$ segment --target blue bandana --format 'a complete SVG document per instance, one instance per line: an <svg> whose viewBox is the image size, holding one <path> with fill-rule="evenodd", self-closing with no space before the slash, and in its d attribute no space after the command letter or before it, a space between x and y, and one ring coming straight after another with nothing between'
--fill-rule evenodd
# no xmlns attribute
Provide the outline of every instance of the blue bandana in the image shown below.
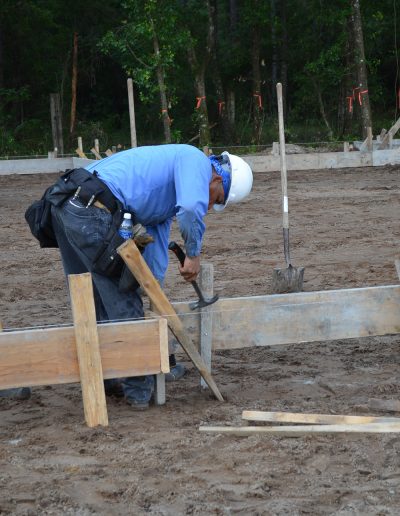
<svg viewBox="0 0 400 516"><path fill-rule="evenodd" d="M222 177L222 181L224 192L224 205L227 201L231 184L231 173L223 168L220 161L227 163L226 161L221 160L221 158L214 155L210 155L209 158L217 174Z"/></svg>

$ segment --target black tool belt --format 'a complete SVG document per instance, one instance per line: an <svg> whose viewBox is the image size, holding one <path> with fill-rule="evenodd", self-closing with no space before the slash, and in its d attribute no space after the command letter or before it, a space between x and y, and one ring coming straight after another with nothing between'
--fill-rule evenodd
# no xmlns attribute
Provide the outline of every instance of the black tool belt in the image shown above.
<svg viewBox="0 0 400 516"><path fill-rule="evenodd" d="M92 205L96 200L101 202L112 214L121 206L119 202L105 183L98 178L96 171L92 174L83 168L79 168L66 171L54 185L49 190L47 194L47 200L52 204L59 207L66 199L73 195L79 198L88 207Z"/></svg>
<svg viewBox="0 0 400 516"><path fill-rule="evenodd" d="M131 290L135 290L139 285L116 250L125 240L117 233L123 217L123 207L121 203L112 193L105 183L98 178L96 173L92 174L83 168L79 168L66 171L57 181L57 182L46 190L41 200L35 202L27 209L25 216L32 233L38 240L41 247L58 247L52 224L51 205L59 207L68 199L75 196L88 207L98 200L108 209L112 216L111 225L92 262L91 271L113 278L119 278L119 288L122 293Z"/></svg>
<svg viewBox="0 0 400 516"><path fill-rule="evenodd" d="M89 207L96 201L99 201L108 209L115 219L115 224L119 224L122 219L122 205L114 196L106 184L99 179L96 173L93 174L82 168L77 169L67 170L55 183L47 189L40 200L35 202L26 210L25 217L30 227L32 233L38 240L41 247L58 247L52 226L51 205L59 207L68 199L75 195L84 203Z"/></svg>

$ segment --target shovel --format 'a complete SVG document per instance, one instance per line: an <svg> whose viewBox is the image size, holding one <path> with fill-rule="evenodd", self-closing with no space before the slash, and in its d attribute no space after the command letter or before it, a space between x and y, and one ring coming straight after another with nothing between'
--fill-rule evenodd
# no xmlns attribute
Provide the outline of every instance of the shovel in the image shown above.
<svg viewBox="0 0 400 516"><path fill-rule="evenodd" d="M288 205L287 182L287 177L285 145L282 91L282 84L278 82L277 87L278 113L279 129L280 164L282 189L283 229L284 251L284 255L287 268L283 269L274 268L273 275L272 288L274 293L281 293L298 292L302 291L303 284L304 268L300 267L296 268L291 263L289 244L289 216Z"/></svg>

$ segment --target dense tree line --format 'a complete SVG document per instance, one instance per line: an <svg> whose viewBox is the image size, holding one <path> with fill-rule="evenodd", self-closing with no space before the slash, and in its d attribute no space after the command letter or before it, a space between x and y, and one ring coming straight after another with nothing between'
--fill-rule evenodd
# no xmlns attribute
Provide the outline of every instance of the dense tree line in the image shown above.
<svg viewBox="0 0 400 516"><path fill-rule="evenodd" d="M398 0L197 0L85 0L0 0L0 154L46 153L52 146L49 101L50 93L60 94L65 150L74 151L78 134L91 146L95 137L105 146L129 143L129 126L126 78L132 77L135 85L136 121L139 144L191 141L199 145L250 145L267 144L277 139L276 82L283 82L287 136L288 141L332 141L347 138L361 138L370 126L376 134L396 120L400 103L397 25Z"/></svg>

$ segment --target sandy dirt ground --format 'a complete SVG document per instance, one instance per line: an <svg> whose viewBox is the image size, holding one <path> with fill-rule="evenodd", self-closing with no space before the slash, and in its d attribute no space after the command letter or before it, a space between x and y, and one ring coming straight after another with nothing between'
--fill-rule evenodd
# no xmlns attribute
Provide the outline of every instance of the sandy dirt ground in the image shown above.
<svg viewBox="0 0 400 516"><path fill-rule="evenodd" d="M222 405L200 390L198 373L183 356L189 372L181 381L167 385L167 405L152 408L137 414L122 400L108 399L109 428L88 429L85 425L79 385L36 387L29 401L0 400L0 514L34 515L39 514L91 515L96 514L298 515L303 514L377 515L400 514L400 438L395 435L363 435L305 436L298 438L256 436L245 438L199 434L200 424L241 424L242 409L280 410L306 412L385 415L371 406L371 399L390 400L400 397L399 362L400 335L331 342L219 352L213 355L213 376L228 401ZM289 172L289 190L292 263L305 266L305 291L395 284L399 282L393 262L400 253L399 170L395 167ZM47 175L0 176L0 236L1 240L0 319L4 328L19 328L72 322L58 250L41 250L28 231L23 215L26 208L57 176ZM215 265L215 290L222 296L247 296L271 293L272 268L284 266L280 206L279 173L257 173L250 200L221 214L208 214L203 256ZM172 300L193 299L192 289L181 281L172 257L165 288ZM172 237L180 240L175 226Z"/></svg>

